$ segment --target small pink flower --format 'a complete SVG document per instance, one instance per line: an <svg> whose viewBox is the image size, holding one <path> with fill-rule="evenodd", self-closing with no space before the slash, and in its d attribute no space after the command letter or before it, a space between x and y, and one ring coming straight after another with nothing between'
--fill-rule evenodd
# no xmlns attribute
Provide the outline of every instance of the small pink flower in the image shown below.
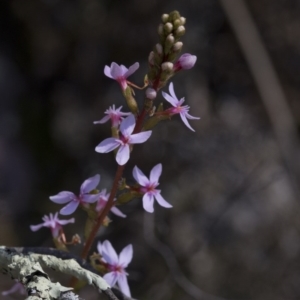
<svg viewBox="0 0 300 300"><path fill-rule="evenodd" d="M104 70L104 74L108 77L113 79L117 81L120 85L123 91L127 88L127 78L135 72L139 67L139 63L137 62L135 63L127 69L124 65L120 65L120 66L114 62L112 62L111 66L105 66Z"/></svg>
<svg viewBox="0 0 300 300"><path fill-rule="evenodd" d="M133 256L133 249L131 244L125 247L121 252L119 256L117 254L110 242L106 240L102 245L100 241L97 246L99 254L103 257L102 260L107 266L110 271L106 274L103 277L112 288L117 282L122 293L131 298L131 295L127 280L127 276L128 274L125 269L131 261Z"/></svg>
<svg viewBox="0 0 300 300"><path fill-rule="evenodd" d="M181 55L179 59L175 62L173 71L174 70L176 72L182 69L186 69L185 70L193 68L196 62L197 58L195 55L191 55L191 54L186 53L182 55Z"/></svg>
<svg viewBox="0 0 300 300"><path fill-rule="evenodd" d="M106 153L110 152L119 147L118 152L117 150L116 160L119 165L125 165L129 159L130 155L130 145L135 144L139 144L144 142L148 140L152 133L152 131L146 131L134 134L131 134L134 130L136 122L133 114L131 114L121 122L120 129L121 135L119 139L115 138L108 138L101 142L95 149L96 152L101 153Z"/></svg>
<svg viewBox="0 0 300 300"><path fill-rule="evenodd" d="M152 213L154 210L154 199L156 199L160 206L167 208L171 208L173 206L167 202L161 195L161 191L155 188L159 185L158 181L162 171L162 166L163 165L159 164L155 166L154 166L150 173L150 179L148 179L140 169L136 166L134 167L133 172L133 176L137 182L141 187L140 188L140 192L144 193L143 198L143 206L146 211Z"/></svg>
<svg viewBox="0 0 300 300"><path fill-rule="evenodd" d="M100 197L97 203L96 208L96 209L98 212L102 210L105 206L109 198L110 194L111 193L106 193L106 189L103 189L100 193ZM114 207L111 208L111 212L116 215L123 218L126 218L126 215L121 212L118 208L114 206Z"/></svg>
<svg viewBox="0 0 300 300"><path fill-rule="evenodd" d="M44 223L37 225L30 225L30 228L32 231L36 231L42 228L43 227L47 227L51 229L52 235L55 239L56 238L59 236L59 233L62 228L62 226L70 223L74 223L75 221L75 219L74 218L67 220L59 220L58 217L58 213L55 213L55 215L51 214L50 213L49 218L46 214L43 218Z"/></svg>
<svg viewBox="0 0 300 300"><path fill-rule="evenodd" d="M114 104L113 106L106 110L105 112L106 116L104 116L101 120L92 122L95 124L102 124L106 122L110 119L111 119L112 125L112 127L118 127L123 119L124 116L127 116L131 114L132 113L129 113L121 112L122 106L116 109Z"/></svg>
<svg viewBox="0 0 300 300"><path fill-rule="evenodd" d="M67 191L63 191L59 193L56 195L50 197L50 200L56 203L60 204L64 204L68 203L67 205L60 210L60 214L64 215L68 215L73 213L77 208L79 204L83 204L83 205L96 202L99 198L99 194L90 194L90 192L94 190L96 188L100 181L100 176L101 175L97 174L96 175L84 181L82 185L81 184L80 192L79 196L76 196L73 192Z"/></svg>
<svg viewBox="0 0 300 300"><path fill-rule="evenodd" d="M16 280L16 282L9 290L3 291L0 293L4 296L8 296L6 295L17 293L22 295L26 295L27 294L25 289L22 283L21 283Z"/></svg>
<svg viewBox="0 0 300 300"><path fill-rule="evenodd" d="M187 119L200 119L199 117L195 117L190 115L188 112L190 108L188 105L182 106L185 100L183 97L179 101L175 95L174 88L172 81L169 86L169 89L170 95L164 92L162 92L163 97L174 107L166 110L165 113L166 113L170 115L179 114L181 118L184 123L190 130L195 131L189 124Z"/></svg>

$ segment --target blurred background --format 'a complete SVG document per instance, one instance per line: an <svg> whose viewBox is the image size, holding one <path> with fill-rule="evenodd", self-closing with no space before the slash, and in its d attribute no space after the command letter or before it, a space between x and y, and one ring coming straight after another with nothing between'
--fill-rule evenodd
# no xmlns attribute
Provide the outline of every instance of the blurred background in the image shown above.
<svg viewBox="0 0 300 300"><path fill-rule="evenodd" d="M273 0L229 1L193 0L182 1L134 0L3 0L0 4L0 244L11 246L52 246L50 231L45 228L35 233L30 231L29 225L41 223L42 215L57 211L62 207L51 202L48 197L64 190L78 192L82 182L97 173L101 174L100 188L110 188L117 167L112 154L99 154L94 151L95 146L110 134L110 124L93 125L93 121L101 119L105 110L112 104L126 106L116 82L104 76L103 69L113 61L128 66L140 61L140 68L129 80L142 86L149 53L158 41L157 30L161 15L176 9L187 19L183 51L197 55L198 59L193 70L180 72L173 80L177 97L185 97L192 116L201 116L201 121L190 121L195 133L186 128L178 116L158 125L149 142L135 148L125 172L128 182L132 182L132 168L137 164L147 175L154 165L161 162L163 166L160 188L165 199L174 206L168 210L156 205L154 215L143 212L141 200L135 200L120 209L127 214L126 220L111 215L113 221L109 228L100 232L98 240L109 239L119 253L128 243L133 243L134 257L128 269L130 285L134 299L215 299L239 299L272 300L300 298L300 242L299 195L300 169L299 165L300 79L300 0ZM83 234L85 213L77 211L75 225L65 227L69 240L74 233ZM86 299L99 299L93 288L84 288L79 295ZM1 274L0 290L7 290L14 282ZM137 90L136 95L142 105L143 92ZM80 253L81 245L71 249L75 253ZM18 294L5 299L18 299Z"/></svg>

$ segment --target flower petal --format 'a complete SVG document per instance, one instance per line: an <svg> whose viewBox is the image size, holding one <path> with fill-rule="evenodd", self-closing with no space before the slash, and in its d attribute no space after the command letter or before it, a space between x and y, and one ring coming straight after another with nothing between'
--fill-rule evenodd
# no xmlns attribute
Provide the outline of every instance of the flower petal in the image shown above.
<svg viewBox="0 0 300 300"><path fill-rule="evenodd" d="M98 194L85 194L81 196L81 201L85 203L93 203L99 200L101 196L100 193Z"/></svg>
<svg viewBox="0 0 300 300"><path fill-rule="evenodd" d="M109 117L111 116L108 115L104 116L101 120L97 121L94 121L93 124L102 124L106 122L111 118Z"/></svg>
<svg viewBox="0 0 300 300"><path fill-rule="evenodd" d="M133 114L130 114L129 116L124 119L121 123L120 128L120 130L123 135L123 136L128 137L133 131L135 127L136 122L135 117Z"/></svg>
<svg viewBox="0 0 300 300"><path fill-rule="evenodd" d="M104 140L97 146L96 145L95 151L99 153L106 153L110 152L115 149L120 145L121 141L119 139L113 138L108 138Z"/></svg>
<svg viewBox="0 0 300 300"><path fill-rule="evenodd" d="M55 202L53 203L64 204L73 200L77 197L76 196L74 193L67 191L62 191L56 195L52 196L49 197L51 201Z"/></svg>
<svg viewBox="0 0 300 300"><path fill-rule="evenodd" d="M60 210L60 214L64 215L68 215L73 213L77 208L79 204L79 201L72 201Z"/></svg>
<svg viewBox="0 0 300 300"><path fill-rule="evenodd" d="M116 80L120 77L124 77L122 76L124 75L122 67L117 64L114 61L111 65L111 74L112 78Z"/></svg>
<svg viewBox="0 0 300 300"><path fill-rule="evenodd" d="M148 140L150 137L152 133L152 131L143 131L145 132L141 132L136 134L132 134L130 137L129 143L132 144L139 144L144 142Z"/></svg>
<svg viewBox="0 0 300 300"><path fill-rule="evenodd" d="M106 282L112 287L116 284L118 277L118 273L116 272L110 272L106 274L103 277Z"/></svg>
<svg viewBox="0 0 300 300"><path fill-rule="evenodd" d="M154 206L153 208L154 202L154 196L152 194L146 193L145 193L143 197L143 207L147 212L152 213L154 212Z"/></svg>
<svg viewBox="0 0 300 300"><path fill-rule="evenodd" d="M111 265L115 265L118 264L118 256L116 252L109 241L107 240L105 240L102 245L102 254L104 258L107 262L107 263Z"/></svg>
<svg viewBox="0 0 300 300"><path fill-rule="evenodd" d="M123 165L126 164L129 159L130 155L130 149L128 144L124 144L126 145L122 145L119 149L116 156L116 160L119 165Z"/></svg>
<svg viewBox="0 0 300 300"><path fill-rule="evenodd" d="M163 97L174 107L177 107L178 103L178 100L173 98L168 94L164 92L162 92Z"/></svg>
<svg viewBox="0 0 300 300"><path fill-rule="evenodd" d="M184 123L188 128L194 132L195 132L195 131L188 122L188 121L184 112L181 112L180 115L181 118Z"/></svg>
<svg viewBox="0 0 300 300"><path fill-rule="evenodd" d="M119 273L118 280L118 285L122 293L126 295L127 297L131 297L131 295L129 287L127 280L126 274L122 274L124 273L120 274Z"/></svg>
<svg viewBox="0 0 300 300"><path fill-rule="evenodd" d="M200 119L200 117L196 117L192 116L188 113L186 111L185 116L189 119Z"/></svg>
<svg viewBox="0 0 300 300"><path fill-rule="evenodd" d="M139 67L139 63L137 62L135 63L128 68L130 69L126 70L128 71L124 73L124 77L127 78L135 72Z"/></svg>
<svg viewBox="0 0 300 300"><path fill-rule="evenodd" d="M172 82L171 82L169 86L169 92L172 98L177 100L178 102L178 100L174 91L174 86Z"/></svg>
<svg viewBox="0 0 300 300"><path fill-rule="evenodd" d="M100 243L102 242L98 242L97 247L97 249L100 255L102 256L103 248L102 244Z"/></svg>
<svg viewBox="0 0 300 300"><path fill-rule="evenodd" d="M158 186L159 179L161 175L162 171L162 164L157 164L157 165L153 167L150 173L150 182L153 184L157 184Z"/></svg>
<svg viewBox="0 0 300 300"><path fill-rule="evenodd" d="M100 176L101 175L97 174L96 175L85 180L82 184L80 190L81 194L89 193L90 192L96 188L100 181Z"/></svg>
<svg viewBox="0 0 300 300"><path fill-rule="evenodd" d="M104 70L104 74L108 77L113 79L112 75L111 74L111 67L107 66L105 66Z"/></svg>
<svg viewBox="0 0 300 300"><path fill-rule="evenodd" d="M128 217L120 211L117 207L112 207L111 210L112 213L120 217L124 218Z"/></svg>
<svg viewBox="0 0 300 300"><path fill-rule="evenodd" d="M135 180L136 180L139 185L144 186L145 186L150 183L149 180L140 169L136 166L135 166L133 170L133 176Z"/></svg>
<svg viewBox="0 0 300 300"><path fill-rule="evenodd" d="M160 206L167 208L169 208L174 207L169 203L161 196L160 192L159 192L155 194L155 199L156 199Z"/></svg>
<svg viewBox="0 0 300 300"><path fill-rule="evenodd" d="M72 218L68 220L57 220L57 223L61 225L65 225L70 223L74 223L76 221L74 220L76 219Z"/></svg>
<svg viewBox="0 0 300 300"><path fill-rule="evenodd" d="M42 228L43 226L44 228L44 223L36 225L30 225L30 229L35 232L36 231Z"/></svg>
<svg viewBox="0 0 300 300"><path fill-rule="evenodd" d="M124 268L126 268L131 261L133 256L133 248L131 244L130 244L123 249L119 255L119 265L123 267Z"/></svg>

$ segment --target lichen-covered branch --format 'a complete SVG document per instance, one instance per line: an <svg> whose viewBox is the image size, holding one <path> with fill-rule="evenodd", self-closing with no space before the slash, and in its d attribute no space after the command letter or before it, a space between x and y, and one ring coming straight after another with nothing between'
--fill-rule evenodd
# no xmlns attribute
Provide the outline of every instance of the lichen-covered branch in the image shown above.
<svg viewBox="0 0 300 300"><path fill-rule="evenodd" d="M106 282L102 277L81 267L74 259L63 260L52 255L47 255L32 253L25 254L21 253L23 248L12 248L1 246L0 249L0 267L3 273L19 280L25 287L29 296L26 300L33 300L42 299L57 300L61 299L65 293L72 290L72 288L64 287L57 283L52 283L47 274L41 267L48 267L54 270L62 273L71 275L92 285L99 289L99 291L104 293L110 300L118 300L111 290L110 286Z"/></svg>

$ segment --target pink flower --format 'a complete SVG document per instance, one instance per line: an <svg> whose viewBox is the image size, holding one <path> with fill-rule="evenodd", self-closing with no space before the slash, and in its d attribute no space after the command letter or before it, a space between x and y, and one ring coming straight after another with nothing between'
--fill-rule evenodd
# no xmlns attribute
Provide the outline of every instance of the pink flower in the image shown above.
<svg viewBox="0 0 300 300"><path fill-rule="evenodd" d="M109 198L110 194L111 193L106 193L106 189L103 189L100 193L100 197L97 203L96 209L98 212L102 210L105 206ZM112 213L120 217L126 218L126 215L121 212L117 207L112 207L111 210Z"/></svg>
<svg viewBox="0 0 300 300"><path fill-rule="evenodd" d="M185 100L182 97L179 101L177 98L174 91L173 83L171 82L169 86L169 89L170 95L164 92L162 92L163 97L174 107L170 108L164 111L170 115L179 114L181 118L184 123L190 130L195 131L189 124L187 119L200 119L199 117L195 117L190 115L188 112L190 108L188 105L182 106Z"/></svg>
<svg viewBox="0 0 300 300"><path fill-rule="evenodd" d="M156 199L160 206L167 208L171 208L173 206L167 202L161 195L161 191L155 188L159 185L158 181L162 171L162 165L160 164L156 164L158 165L154 166L150 173L150 179L148 179L140 169L136 166L134 167L133 172L133 176L137 182L141 187L140 188L140 192L144 193L143 198L143 206L146 211L152 213L154 210L153 205L154 207L154 199Z"/></svg>
<svg viewBox="0 0 300 300"><path fill-rule="evenodd" d="M64 215L68 215L73 213L77 208L80 204L87 204L96 202L99 198L99 194L90 194L90 192L94 190L96 188L100 181L100 176L101 175L97 174L96 175L84 181L82 185L81 184L80 192L79 196L76 196L73 192L67 191L63 191L59 193L56 195L50 197L50 200L56 203L60 204L64 204L68 203L67 205L60 210L60 214Z"/></svg>
<svg viewBox="0 0 300 300"><path fill-rule="evenodd" d="M120 66L114 62L112 62L111 66L105 66L104 70L104 74L108 77L113 79L117 81L120 85L123 91L127 88L127 81L126 79L136 71L139 67L139 63L137 62L135 63L127 69L125 66L121 65Z"/></svg>
<svg viewBox="0 0 300 300"><path fill-rule="evenodd" d="M148 131L142 132L135 134L131 134L134 130L136 122L133 114L131 114L121 122L120 129L121 135L119 139L115 138L108 138L101 142L95 149L96 152L101 153L106 153L110 152L119 147L116 157L116 160L119 165L125 165L129 159L130 155L130 145L135 144L139 144L144 142L148 140L152 133L152 131Z"/></svg>
<svg viewBox="0 0 300 300"><path fill-rule="evenodd" d="M127 276L128 274L125 269L131 261L133 256L133 249L131 244L125 247L121 252L119 256L117 254L110 242L106 240L102 245L100 241L97 246L99 254L102 256L102 260L107 266L110 272L104 275L103 277L112 288L117 282L122 293L131 298L131 295L127 280Z"/></svg>
<svg viewBox="0 0 300 300"><path fill-rule="evenodd" d="M25 289L22 283L21 283L17 281L16 282L9 290L1 292L2 295L5 296L10 295L8 294L18 293L22 295L26 295L27 294Z"/></svg>
<svg viewBox="0 0 300 300"><path fill-rule="evenodd" d="M95 124L102 124L106 122L110 119L111 119L112 125L112 127L118 127L123 119L123 116L127 116L131 114L132 113L129 113L121 112L122 106L116 109L114 104L113 106L106 110L105 112L106 116L104 116L101 120L92 122Z"/></svg>
<svg viewBox="0 0 300 300"><path fill-rule="evenodd" d="M51 212L49 216L49 218L46 214L42 219L44 222L44 223L37 225L31 225L30 228L32 231L36 231L42 228L43 227L47 227L51 229L52 234L54 238L57 238L59 235L60 230L61 230L63 225L65 225L69 223L74 223L75 221L75 219L74 218L67 220L59 220L58 217L58 213L55 213L54 216Z"/></svg>
<svg viewBox="0 0 300 300"><path fill-rule="evenodd" d="M195 55L190 55L192 54L184 53L186 54L181 55L179 59L175 62L173 71L174 70L176 72L182 69L191 69L195 65L197 58Z"/></svg>

